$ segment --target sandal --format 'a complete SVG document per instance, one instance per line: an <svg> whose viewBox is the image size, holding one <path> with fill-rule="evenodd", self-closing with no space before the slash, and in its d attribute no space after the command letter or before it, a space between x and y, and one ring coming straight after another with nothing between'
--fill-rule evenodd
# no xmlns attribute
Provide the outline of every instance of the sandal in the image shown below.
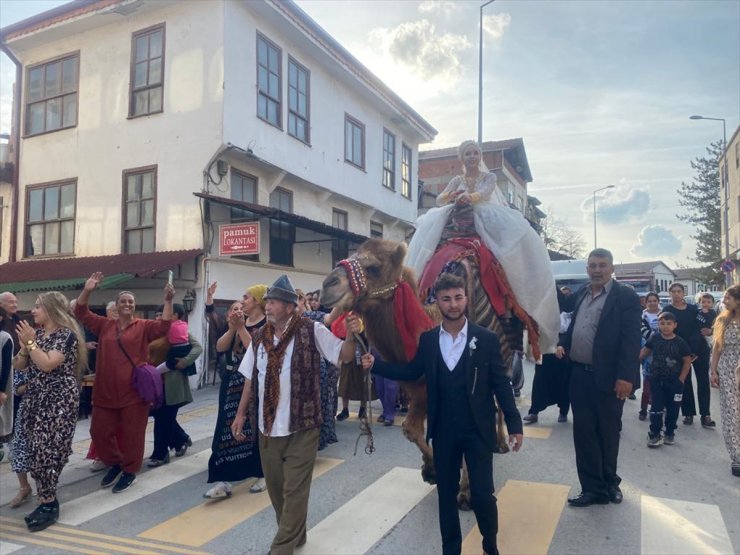
<svg viewBox="0 0 740 555"><path fill-rule="evenodd" d="M17 508L29 501L32 496L32 491L30 486L27 488L21 488L16 496L11 500L10 504L10 508Z"/></svg>
<svg viewBox="0 0 740 555"><path fill-rule="evenodd" d="M258 493L262 492L266 490L266 486L265 479L263 478L258 478L252 485L250 488L250 493Z"/></svg>

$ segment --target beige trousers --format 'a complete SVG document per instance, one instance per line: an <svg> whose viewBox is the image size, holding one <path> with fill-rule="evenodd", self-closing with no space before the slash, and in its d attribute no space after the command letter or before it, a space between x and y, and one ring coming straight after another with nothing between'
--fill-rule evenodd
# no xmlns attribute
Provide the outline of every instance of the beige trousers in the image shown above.
<svg viewBox="0 0 740 555"><path fill-rule="evenodd" d="M286 437L265 437L260 431L259 438L260 456L268 493L276 515L278 529L271 546L270 555L293 555L295 547L306 543L306 525L309 496L313 470L318 448L319 428L297 432Z"/></svg>

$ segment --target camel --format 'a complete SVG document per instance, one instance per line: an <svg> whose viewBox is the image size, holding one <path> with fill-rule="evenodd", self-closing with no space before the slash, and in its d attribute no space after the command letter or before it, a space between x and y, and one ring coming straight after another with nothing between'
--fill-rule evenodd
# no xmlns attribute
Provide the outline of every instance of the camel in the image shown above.
<svg viewBox="0 0 740 555"><path fill-rule="evenodd" d="M401 291L407 292L402 301L405 312L417 313L424 309L419 299L416 281L412 270L404 265L407 250L405 244L387 240L371 239L361 245L353 256L339 264L324 280L320 299L327 306L355 311L363 318L369 342L384 360L400 363L408 362L416 351L405 348L403 337L411 336L416 346L421 333L434 325L430 319L413 318L410 313L401 318L394 317L394 305L398 305ZM467 258L449 269L466 277L470 299L468 310L468 319L495 331L501 340L503 362L509 365L515 348L513 327L499 320L490 308L485 292L476 282L478 271L474 263ZM402 426L404 436L418 447L422 454L422 479L434 485L435 477L432 449L425 439L425 422L427 409L426 386L423 378L416 382L400 382L401 387L410 399L408 414ZM499 409L497 427L498 452L504 453L509 450L501 411ZM461 508L469 508L469 489L467 485L467 473L464 468L458 500ZM399 331L399 325L408 327Z"/></svg>

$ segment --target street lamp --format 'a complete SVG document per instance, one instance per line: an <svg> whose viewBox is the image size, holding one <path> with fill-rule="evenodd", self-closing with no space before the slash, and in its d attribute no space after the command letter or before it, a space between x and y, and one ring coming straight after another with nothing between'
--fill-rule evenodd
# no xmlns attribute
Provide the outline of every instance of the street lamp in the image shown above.
<svg viewBox="0 0 740 555"><path fill-rule="evenodd" d="M723 214L725 234L725 258L729 261L729 217L728 184L724 182L724 214ZM723 133L722 154L723 156L727 148L726 137L726 120L722 118L705 117L700 115L691 115L689 119L694 120L702 120L721 121L723 126ZM725 277L726 284L727 286L731 285L731 274L726 272ZM719 169L720 180L723 179L721 166Z"/></svg>
<svg viewBox="0 0 740 555"><path fill-rule="evenodd" d="M188 289L186 293L182 300L183 308L188 315L193 310L196 297L196 292L192 289Z"/></svg>
<svg viewBox="0 0 740 555"><path fill-rule="evenodd" d="M594 239L594 248L597 248L597 222L596 199L596 193L604 190L611 189L615 188L615 185L610 185L597 189L593 191L593 217Z"/></svg>
<svg viewBox="0 0 740 555"><path fill-rule="evenodd" d="M480 6L479 31L479 78L478 111L478 143L480 147L482 144L482 69L483 45L483 8L488 5L494 2L496 0L488 0Z"/></svg>

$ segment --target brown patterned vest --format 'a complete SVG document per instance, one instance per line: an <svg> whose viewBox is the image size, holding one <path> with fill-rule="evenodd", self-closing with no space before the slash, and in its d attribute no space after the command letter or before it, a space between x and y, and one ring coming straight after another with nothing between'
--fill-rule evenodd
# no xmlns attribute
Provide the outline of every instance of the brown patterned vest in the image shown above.
<svg viewBox="0 0 740 555"><path fill-rule="evenodd" d="M322 423L320 385L320 370L321 356L316 345L314 330L314 322L306 318L301 318L301 322L295 332L293 352L290 366L291 370L291 388L290 421L289 429L291 433L319 427ZM250 408L253 430L257 429L258 416L260 408L258 404L258 383L257 356L258 346L262 343L263 327L253 335L252 346L254 350L255 364L252 371Z"/></svg>

